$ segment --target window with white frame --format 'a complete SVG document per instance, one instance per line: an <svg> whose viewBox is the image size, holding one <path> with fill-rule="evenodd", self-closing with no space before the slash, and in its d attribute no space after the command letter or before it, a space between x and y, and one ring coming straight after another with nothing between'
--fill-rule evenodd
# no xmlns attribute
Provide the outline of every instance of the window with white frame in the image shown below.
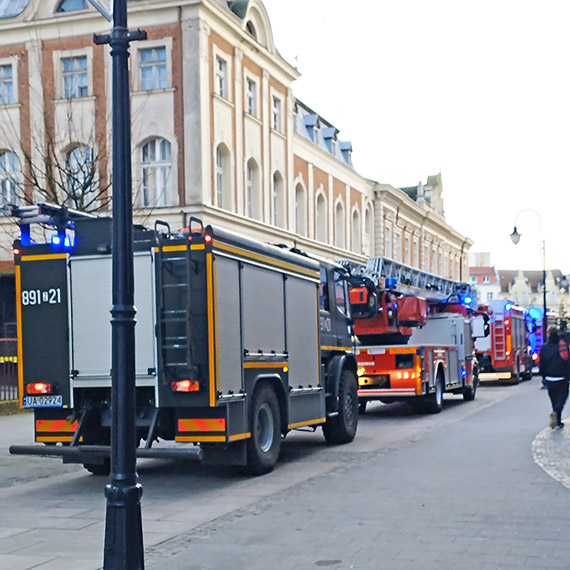
<svg viewBox="0 0 570 570"><path fill-rule="evenodd" d="M88 64L86 56L76 56L72 57L66 57L62 59L63 95L67 99L87 97L89 88L88 71Z"/></svg>
<svg viewBox="0 0 570 570"><path fill-rule="evenodd" d="M335 208L335 217L334 236L335 246L341 248L345 248L345 219L344 208L341 202L338 202Z"/></svg>
<svg viewBox="0 0 570 570"><path fill-rule="evenodd" d="M485 275L483 281L483 283L488 284L490 283L490 279L488 275Z"/></svg>
<svg viewBox="0 0 570 570"><path fill-rule="evenodd" d="M216 75L216 81L215 90L218 95L225 98L228 98L228 87L227 66L227 62L223 59L217 55L216 60L216 65L215 69Z"/></svg>
<svg viewBox="0 0 570 570"><path fill-rule="evenodd" d="M274 96L272 100L272 127L275 131L282 132L282 120L283 122L282 113L282 100L278 97Z"/></svg>
<svg viewBox="0 0 570 570"><path fill-rule="evenodd" d="M224 177L225 173L224 169L225 165L224 156L221 146L216 149L216 202L218 207L224 207Z"/></svg>
<svg viewBox="0 0 570 570"><path fill-rule="evenodd" d="M397 232L395 235L395 242L394 259L397 261L402 261L402 236L401 232Z"/></svg>
<svg viewBox="0 0 570 570"><path fill-rule="evenodd" d="M250 158L247 163L246 168L246 214L248 217L260 220L262 219L262 208L260 191L259 172L259 168L257 163L254 158Z"/></svg>
<svg viewBox="0 0 570 570"><path fill-rule="evenodd" d="M156 138L149 141L143 145L141 150L142 180L142 197L143 207L159 207L172 205L173 198L172 161L171 143L167 140L162 138Z"/></svg>
<svg viewBox="0 0 570 570"><path fill-rule="evenodd" d="M419 246L418 241L414 240L413 243L413 259L412 263L415 268L419 268Z"/></svg>
<svg viewBox="0 0 570 570"><path fill-rule="evenodd" d="M0 105L6 105L15 103L14 90L14 85L13 68L11 64L0 65Z"/></svg>
<svg viewBox="0 0 570 570"><path fill-rule="evenodd" d="M253 116L257 116L257 86L256 82L249 78L247 78L246 83L246 112Z"/></svg>
<svg viewBox="0 0 570 570"><path fill-rule="evenodd" d="M411 251L410 253L410 239L407 235L405 238L404 264L410 265L411 261L410 258Z"/></svg>
<svg viewBox="0 0 570 570"><path fill-rule="evenodd" d="M273 225L280 227L285 227L286 216L285 207L285 202L284 181L282 176L276 171L273 176Z"/></svg>
<svg viewBox="0 0 570 570"><path fill-rule="evenodd" d="M81 10L88 8L87 0L62 0L58 6L55 12L67 12Z"/></svg>
<svg viewBox="0 0 570 570"><path fill-rule="evenodd" d="M18 182L19 162L16 154L12 151L0 151L0 205L9 204L18 205Z"/></svg>
<svg viewBox="0 0 570 570"><path fill-rule="evenodd" d="M68 202L75 208L89 208L92 204L95 173L94 171L93 152L92 148L86 145L77 145L68 152L66 159L66 190L68 198Z"/></svg>
<svg viewBox="0 0 570 570"><path fill-rule="evenodd" d="M327 211L326 200L323 194L319 193L317 198L316 217L317 239L322 242L327 242Z"/></svg>
<svg viewBox="0 0 570 570"><path fill-rule="evenodd" d="M216 147L215 160L215 200L218 207L230 210L233 208L233 202L231 178L231 158L227 147L222 142Z"/></svg>
<svg viewBox="0 0 570 570"><path fill-rule="evenodd" d="M307 235L307 226L306 221L307 213L305 193L303 186L300 183L296 185L295 194L295 230L298 235Z"/></svg>
<svg viewBox="0 0 570 570"><path fill-rule="evenodd" d="M167 59L166 46L143 49L139 49L140 58L141 90L146 91L165 89L168 87L168 82Z"/></svg>
<svg viewBox="0 0 570 570"><path fill-rule="evenodd" d="M361 253L361 231L360 216L358 211L354 209L352 216L351 226L352 232L352 251L359 254Z"/></svg>
<svg viewBox="0 0 570 570"><path fill-rule="evenodd" d="M387 226L386 225L384 233L384 254L386 258L393 259L392 246L392 234L391 227Z"/></svg>

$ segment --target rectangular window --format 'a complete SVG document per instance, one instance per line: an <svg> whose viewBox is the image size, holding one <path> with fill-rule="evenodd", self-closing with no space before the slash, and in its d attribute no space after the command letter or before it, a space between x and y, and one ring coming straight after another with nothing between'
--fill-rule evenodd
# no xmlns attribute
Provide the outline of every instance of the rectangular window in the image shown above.
<svg viewBox="0 0 570 570"><path fill-rule="evenodd" d="M385 235L384 254L386 258L392 259L392 245L391 228L386 226L385 231Z"/></svg>
<svg viewBox="0 0 570 570"><path fill-rule="evenodd" d="M272 125L273 129L279 132L282 132L282 103L280 99L276 97L273 97L272 112Z"/></svg>
<svg viewBox="0 0 570 570"><path fill-rule="evenodd" d="M246 106L246 112L253 116L257 116L257 88L256 83L252 80L247 78Z"/></svg>
<svg viewBox="0 0 570 570"><path fill-rule="evenodd" d="M158 48L140 49L141 90L146 91L161 89L166 89L168 86L168 79L166 57L166 47L156 47Z"/></svg>
<svg viewBox="0 0 570 570"><path fill-rule="evenodd" d="M227 64L222 58L218 57L216 59L216 93L222 97L227 98Z"/></svg>
<svg viewBox="0 0 570 570"><path fill-rule="evenodd" d="M409 237L405 237L405 255L404 262L405 264L410 265L410 241Z"/></svg>
<svg viewBox="0 0 570 570"><path fill-rule="evenodd" d="M63 67L64 97L67 99L76 98L88 97L88 89L87 56L79 56L67 58L62 59Z"/></svg>
<svg viewBox="0 0 570 570"><path fill-rule="evenodd" d="M485 275L487 276L484 276L484 278L483 282L486 284L490 283L490 281L489 276Z"/></svg>
<svg viewBox="0 0 570 570"><path fill-rule="evenodd" d="M394 257L395 261L402 261L402 237L401 233L396 233L395 236L395 246Z"/></svg>
<svg viewBox="0 0 570 570"><path fill-rule="evenodd" d="M417 241L413 241L413 261L412 263L414 267L419 268L419 245Z"/></svg>
<svg viewBox="0 0 570 570"><path fill-rule="evenodd" d="M12 65L0 65L0 105L14 104L13 73Z"/></svg>

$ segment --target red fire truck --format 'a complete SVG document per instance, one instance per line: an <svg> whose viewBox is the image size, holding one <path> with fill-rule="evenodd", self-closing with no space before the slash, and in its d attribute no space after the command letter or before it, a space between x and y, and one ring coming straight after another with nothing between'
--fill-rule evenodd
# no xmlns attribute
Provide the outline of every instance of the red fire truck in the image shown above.
<svg viewBox="0 0 570 570"><path fill-rule="evenodd" d="M478 383L477 362L474 353L471 304L473 300L471 289L467 283L459 283L432 275L382 257L371 258L366 267L345 263L351 273L351 302L354 321L354 332L358 339L357 354L360 410L363 414L369 401L378 400L386 403L405 399L417 412L438 413L442 410L444 393L460 394L467 400L474 400Z"/></svg>
<svg viewBox="0 0 570 570"><path fill-rule="evenodd" d="M501 299L489 301L488 305L480 305L479 310L489 316L490 336L476 339L475 346L479 369L479 380L484 381L502 381L518 383L522 380L531 379L533 363L529 348L529 339L527 323L528 317L527 310L515 305L511 301Z"/></svg>

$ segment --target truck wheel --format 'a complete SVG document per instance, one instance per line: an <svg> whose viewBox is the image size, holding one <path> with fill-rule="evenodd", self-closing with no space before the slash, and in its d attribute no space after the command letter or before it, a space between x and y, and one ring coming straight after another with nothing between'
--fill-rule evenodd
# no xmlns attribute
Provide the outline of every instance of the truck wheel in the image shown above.
<svg viewBox="0 0 570 570"><path fill-rule="evenodd" d="M252 433L247 446L247 464L245 471L252 475L260 475L272 471L277 462L279 456L281 443L280 412L278 401L274 390L268 384L257 389L253 396L251 422Z"/></svg>
<svg viewBox="0 0 570 570"><path fill-rule="evenodd" d="M437 414L441 412L443 407L444 380L441 374L439 372L436 381L435 392L426 397L422 403L423 412L426 413Z"/></svg>
<svg viewBox="0 0 570 570"><path fill-rule="evenodd" d="M339 387L339 406L338 415L330 417L323 426L324 436L328 444L340 444L352 442L355 437L358 423L358 410L359 406L357 390L357 383L355 374L349 370L343 370L340 380Z"/></svg>
<svg viewBox="0 0 570 570"><path fill-rule="evenodd" d="M101 476L108 476L110 473L110 459L106 457L103 463L87 463L83 464L84 468L88 471L94 475Z"/></svg>
<svg viewBox="0 0 570 570"><path fill-rule="evenodd" d="M477 367L474 367L473 376L473 382L471 386L465 388L463 393L463 397L465 401L473 401L475 398L476 392L478 385L478 371Z"/></svg>

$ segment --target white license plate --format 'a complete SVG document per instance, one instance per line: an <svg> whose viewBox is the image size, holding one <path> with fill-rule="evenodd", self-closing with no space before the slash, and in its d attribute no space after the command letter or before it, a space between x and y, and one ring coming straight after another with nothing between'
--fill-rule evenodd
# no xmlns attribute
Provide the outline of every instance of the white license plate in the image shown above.
<svg viewBox="0 0 570 570"><path fill-rule="evenodd" d="M25 396L23 399L23 408L38 407L63 407L63 399L61 395L46 395L44 396Z"/></svg>

